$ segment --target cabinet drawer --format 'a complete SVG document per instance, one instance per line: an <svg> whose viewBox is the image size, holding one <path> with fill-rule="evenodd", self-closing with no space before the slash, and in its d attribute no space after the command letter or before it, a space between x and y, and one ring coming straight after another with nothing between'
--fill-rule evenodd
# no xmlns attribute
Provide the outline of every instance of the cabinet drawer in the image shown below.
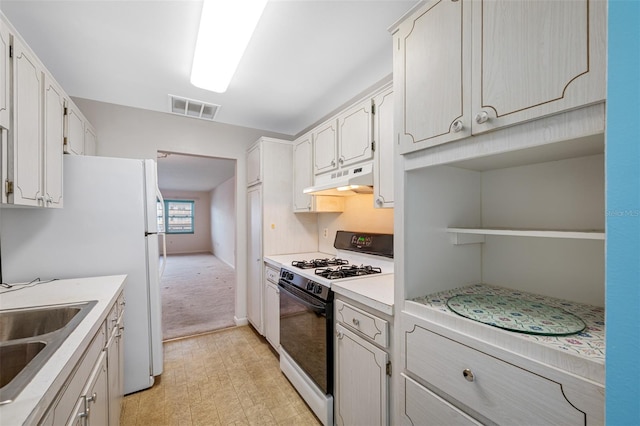
<svg viewBox="0 0 640 426"><path fill-rule="evenodd" d="M404 415L410 420L412 425L440 424L445 425L481 425L470 417L416 382L403 374L401 374L405 389L405 396Z"/></svg>
<svg viewBox="0 0 640 426"><path fill-rule="evenodd" d="M335 301L336 311L336 320L349 329L357 331L383 347L388 347L389 334L388 331L388 322L374 315L357 308L340 300Z"/></svg>
<svg viewBox="0 0 640 426"><path fill-rule="evenodd" d="M277 284L279 279L279 271L268 266L266 266L265 269L265 276L266 280L271 282L275 284Z"/></svg>
<svg viewBox="0 0 640 426"><path fill-rule="evenodd" d="M563 393L562 384L533 373L416 325L406 333L406 368L445 393L498 424L559 424L570 425L586 423L586 414L574 406L566 399Z"/></svg>

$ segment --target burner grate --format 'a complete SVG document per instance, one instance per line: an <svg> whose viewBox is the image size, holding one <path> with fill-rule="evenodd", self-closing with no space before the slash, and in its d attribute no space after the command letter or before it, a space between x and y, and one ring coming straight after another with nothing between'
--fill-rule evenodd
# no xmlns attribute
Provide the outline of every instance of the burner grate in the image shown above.
<svg viewBox="0 0 640 426"><path fill-rule="evenodd" d="M337 279L377 274L382 272L381 268L368 265L363 265L359 266L353 265L347 266L340 266L333 268L328 267L326 268L318 268L315 270L315 274L324 278L332 280Z"/></svg>
<svg viewBox="0 0 640 426"><path fill-rule="evenodd" d="M297 261L292 261L292 266L303 269L308 269L323 268L333 266L347 265L350 263L346 260L337 258L325 258L323 259L317 259Z"/></svg>

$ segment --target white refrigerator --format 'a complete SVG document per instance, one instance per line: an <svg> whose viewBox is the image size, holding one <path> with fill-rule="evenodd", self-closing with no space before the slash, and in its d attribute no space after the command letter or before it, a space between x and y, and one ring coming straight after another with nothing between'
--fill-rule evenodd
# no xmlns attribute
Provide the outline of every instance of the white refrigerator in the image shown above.
<svg viewBox="0 0 640 426"><path fill-rule="evenodd" d="M64 155L64 207L60 209L22 209L4 208L0 217L0 237L3 280L8 283L30 281L36 278L43 280L122 274L128 274L125 282L124 353L125 394L151 387L155 376L161 375L163 367L160 290L159 281L161 273L159 266L165 263L159 257L159 240L165 236L158 233L157 216L157 199L158 195L156 166L154 160L142 160Z"/></svg>

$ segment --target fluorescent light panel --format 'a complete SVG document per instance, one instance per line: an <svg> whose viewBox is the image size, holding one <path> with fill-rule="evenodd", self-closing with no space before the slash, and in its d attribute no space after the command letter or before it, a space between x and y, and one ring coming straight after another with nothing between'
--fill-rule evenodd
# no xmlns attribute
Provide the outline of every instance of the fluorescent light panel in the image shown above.
<svg viewBox="0 0 640 426"><path fill-rule="evenodd" d="M190 80L193 85L203 89L221 93L225 92L234 74L265 7L267 0L204 0Z"/></svg>

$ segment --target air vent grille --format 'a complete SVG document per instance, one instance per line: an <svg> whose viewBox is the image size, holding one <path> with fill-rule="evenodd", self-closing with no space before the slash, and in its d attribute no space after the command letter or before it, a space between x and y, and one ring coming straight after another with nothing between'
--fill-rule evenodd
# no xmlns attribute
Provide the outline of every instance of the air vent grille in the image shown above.
<svg viewBox="0 0 640 426"><path fill-rule="evenodd" d="M220 106L215 104L208 103L201 101L190 99L173 95L169 95L170 108L170 112L179 115L202 119L210 121L214 119Z"/></svg>

